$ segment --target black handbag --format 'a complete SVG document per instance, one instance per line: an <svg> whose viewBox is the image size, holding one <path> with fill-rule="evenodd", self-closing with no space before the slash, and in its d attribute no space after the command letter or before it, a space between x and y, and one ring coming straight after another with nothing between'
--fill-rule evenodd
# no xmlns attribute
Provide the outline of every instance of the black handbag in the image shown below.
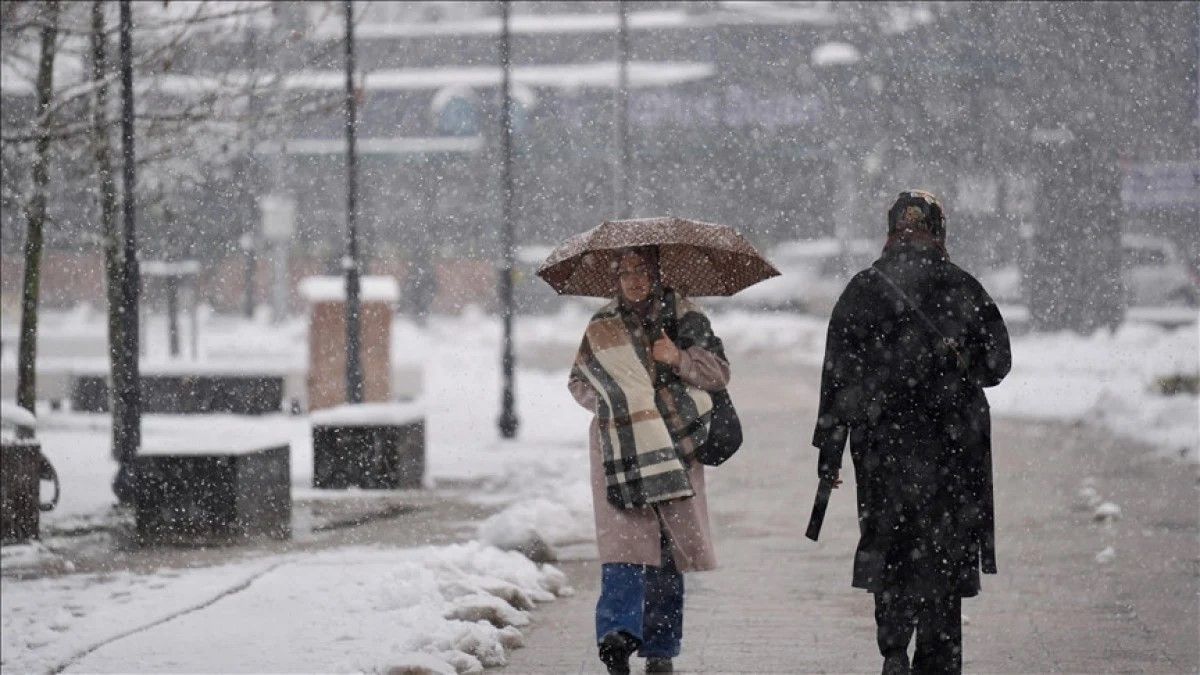
<svg viewBox="0 0 1200 675"><path fill-rule="evenodd" d="M743 438L741 422L727 389L710 392L713 405L710 416L709 432L705 442L695 450L693 457L702 464L709 466L719 466L735 454L742 444ZM664 303L662 329L673 341L678 341L678 336L673 298L672 293L671 302ZM688 345L680 345L680 349L685 349Z"/></svg>
<svg viewBox="0 0 1200 675"><path fill-rule="evenodd" d="M723 389L711 393L713 404L709 432L706 440L695 452L695 458L703 464L710 466L719 466L733 456L740 447L743 441L741 422L727 390Z"/></svg>

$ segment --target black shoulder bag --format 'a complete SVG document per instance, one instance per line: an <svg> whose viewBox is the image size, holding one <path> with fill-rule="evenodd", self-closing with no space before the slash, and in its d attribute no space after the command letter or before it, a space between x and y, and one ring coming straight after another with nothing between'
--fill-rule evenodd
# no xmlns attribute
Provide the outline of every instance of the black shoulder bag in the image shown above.
<svg viewBox="0 0 1200 675"><path fill-rule="evenodd" d="M735 454L743 442L742 425L726 388L709 392L713 403L710 420L709 432L706 441L696 449L694 456L700 463L710 466L719 466ZM671 340L676 342L681 350L691 346L679 344L676 310L673 292L670 301L663 308L663 330Z"/></svg>

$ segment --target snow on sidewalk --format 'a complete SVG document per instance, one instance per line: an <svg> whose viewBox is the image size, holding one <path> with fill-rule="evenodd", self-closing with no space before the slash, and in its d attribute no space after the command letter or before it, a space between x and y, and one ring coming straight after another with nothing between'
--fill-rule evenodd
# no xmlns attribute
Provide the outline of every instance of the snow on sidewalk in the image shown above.
<svg viewBox="0 0 1200 675"><path fill-rule="evenodd" d="M306 556L288 555L205 569L151 574L81 575L26 581L3 580L3 671L30 672L68 667L67 672L249 672L359 672L422 664L436 672L478 672L485 666L505 665L507 651L523 644L519 628L530 621L528 610L572 592L563 574L551 565L536 565L522 556L472 542L467 544L404 550L345 549Z"/></svg>

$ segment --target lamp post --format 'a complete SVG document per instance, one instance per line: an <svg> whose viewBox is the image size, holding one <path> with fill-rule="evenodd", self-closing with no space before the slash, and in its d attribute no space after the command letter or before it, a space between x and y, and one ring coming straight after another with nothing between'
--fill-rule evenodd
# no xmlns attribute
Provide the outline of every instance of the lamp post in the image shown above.
<svg viewBox="0 0 1200 675"><path fill-rule="evenodd" d="M626 0L618 0L617 59L618 68L616 86L614 90L614 129L616 153L616 167L614 185L614 210L617 218L624 219L631 217L632 208L630 190L631 153L628 116L629 62L628 6Z"/></svg>
<svg viewBox="0 0 1200 675"><path fill-rule="evenodd" d="M345 277L346 299L345 315L346 327L346 363L347 399L349 403L360 403L363 399L363 378L360 354L361 343L360 328L360 268L357 237L357 210L356 93L354 85L354 39L353 0L344 0L345 20L345 60L346 72L345 119L347 150L347 176L346 251L342 264Z"/></svg>
<svg viewBox="0 0 1200 675"><path fill-rule="evenodd" d="M112 374L114 393L113 419L114 431L114 450L119 466L113 487L118 500L123 503L132 503L136 488L137 478L133 463L141 445L139 347L139 307L140 273L137 255L135 220L135 197L136 171L134 140L134 113L132 59L132 12L130 0L121 0L119 7L119 32L120 74L122 86L122 111L121 128L123 161L122 174L123 247L120 292L121 311L124 323L124 341L119 350L118 365Z"/></svg>
<svg viewBox="0 0 1200 675"><path fill-rule="evenodd" d="M499 432L503 438L515 438L519 423L515 411L514 378L514 358L512 333L514 308L513 303L513 279L514 257L512 159L512 139L511 135L512 107L509 25L510 6L508 0L501 0L501 23L499 51L502 76L501 90L500 135L502 159L502 264L498 281L500 308L503 326L502 376L503 384L501 411L498 421Z"/></svg>
<svg viewBox="0 0 1200 675"><path fill-rule="evenodd" d="M255 274L257 263L255 238L252 231L246 231L239 239L239 246L244 254L244 280L243 313L247 319L254 317L255 301Z"/></svg>

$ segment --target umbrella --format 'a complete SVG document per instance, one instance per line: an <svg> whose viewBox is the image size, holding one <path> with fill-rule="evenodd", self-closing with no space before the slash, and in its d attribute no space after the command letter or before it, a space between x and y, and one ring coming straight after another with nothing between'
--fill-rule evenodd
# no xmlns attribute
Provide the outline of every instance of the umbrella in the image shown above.
<svg viewBox="0 0 1200 675"><path fill-rule="evenodd" d="M663 283L686 296L728 296L779 273L744 237L731 227L675 217L607 221L588 231L572 237L552 251L536 273L561 294L612 298L619 292L616 271L621 250L630 247L652 245L658 246Z"/></svg>

